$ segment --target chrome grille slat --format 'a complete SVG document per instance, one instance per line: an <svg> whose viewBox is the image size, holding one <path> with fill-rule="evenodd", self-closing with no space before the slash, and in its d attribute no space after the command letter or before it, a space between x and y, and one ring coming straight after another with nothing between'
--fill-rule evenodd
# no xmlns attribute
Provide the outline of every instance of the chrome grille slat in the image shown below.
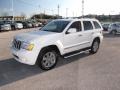
<svg viewBox="0 0 120 90"><path fill-rule="evenodd" d="M13 47L16 49L20 50L22 42L18 40L14 39L13 42Z"/></svg>

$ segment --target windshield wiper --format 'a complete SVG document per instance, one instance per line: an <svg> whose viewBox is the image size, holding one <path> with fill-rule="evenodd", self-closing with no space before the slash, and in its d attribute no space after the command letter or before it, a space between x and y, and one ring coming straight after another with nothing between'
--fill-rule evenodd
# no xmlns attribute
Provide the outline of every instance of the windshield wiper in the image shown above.
<svg viewBox="0 0 120 90"><path fill-rule="evenodd" d="M41 30L44 31L50 31L48 30Z"/></svg>
<svg viewBox="0 0 120 90"><path fill-rule="evenodd" d="M58 32L57 31L45 30L42 31L54 32Z"/></svg>

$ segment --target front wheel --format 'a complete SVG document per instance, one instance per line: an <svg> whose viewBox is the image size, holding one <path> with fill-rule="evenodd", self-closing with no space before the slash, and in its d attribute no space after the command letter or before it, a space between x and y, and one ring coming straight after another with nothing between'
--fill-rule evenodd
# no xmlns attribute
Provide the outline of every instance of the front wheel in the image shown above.
<svg viewBox="0 0 120 90"><path fill-rule="evenodd" d="M94 54L97 53L97 52L99 48L99 44L100 44L99 40L95 39L92 44L91 48L90 53Z"/></svg>
<svg viewBox="0 0 120 90"><path fill-rule="evenodd" d="M57 54L54 50L47 49L42 51L41 52L38 58L38 64L41 69L45 70L49 70L53 68L56 64L58 59Z"/></svg>

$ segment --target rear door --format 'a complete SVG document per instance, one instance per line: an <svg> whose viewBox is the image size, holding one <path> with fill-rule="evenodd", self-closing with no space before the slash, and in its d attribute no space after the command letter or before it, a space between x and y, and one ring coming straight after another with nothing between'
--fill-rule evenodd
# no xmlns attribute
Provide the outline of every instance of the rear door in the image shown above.
<svg viewBox="0 0 120 90"><path fill-rule="evenodd" d="M94 34L94 30L93 26L92 21L88 21L86 20L82 22L83 26L83 42L84 40L83 44L83 48L90 47L91 46L92 36Z"/></svg>

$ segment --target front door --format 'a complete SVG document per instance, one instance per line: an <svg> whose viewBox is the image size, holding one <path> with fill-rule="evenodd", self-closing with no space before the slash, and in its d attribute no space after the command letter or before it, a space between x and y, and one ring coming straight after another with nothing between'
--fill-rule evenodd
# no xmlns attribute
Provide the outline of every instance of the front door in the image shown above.
<svg viewBox="0 0 120 90"><path fill-rule="evenodd" d="M66 53L78 50L80 49L80 45L83 41L83 37L82 32L81 22L80 21L77 21L73 22L69 28L68 28L67 32L70 30L68 29L74 28L76 29L76 32L72 33L67 33L64 35L64 43L63 41L64 49L65 54Z"/></svg>

